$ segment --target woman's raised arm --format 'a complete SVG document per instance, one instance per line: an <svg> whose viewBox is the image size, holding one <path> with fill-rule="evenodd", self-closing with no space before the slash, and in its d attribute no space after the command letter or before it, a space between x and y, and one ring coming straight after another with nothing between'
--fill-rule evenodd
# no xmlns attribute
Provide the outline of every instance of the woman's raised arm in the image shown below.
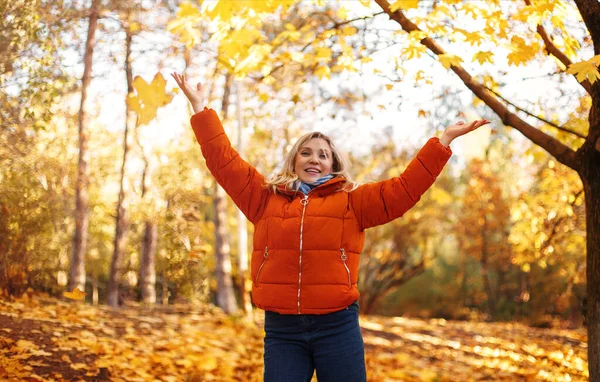
<svg viewBox="0 0 600 382"><path fill-rule="evenodd" d="M265 181L263 176L252 166L242 159L232 145L224 130L217 113L212 109L204 108L204 100L201 85L192 86L183 75L173 73L172 75L192 105L195 113L191 120L192 129L199 144L209 170L216 180L223 188L249 220L253 223L260 217L271 194L264 186Z"/></svg>
<svg viewBox="0 0 600 382"><path fill-rule="evenodd" d="M431 138L423 147L409 164L402 174L391 179L375 183L362 185L350 194L350 200L360 225L361 230L389 222L400 217L417 203L421 197L432 185L450 157L452 152L449 146L454 139L491 122L483 119L466 124L462 121L447 127L441 138Z"/></svg>

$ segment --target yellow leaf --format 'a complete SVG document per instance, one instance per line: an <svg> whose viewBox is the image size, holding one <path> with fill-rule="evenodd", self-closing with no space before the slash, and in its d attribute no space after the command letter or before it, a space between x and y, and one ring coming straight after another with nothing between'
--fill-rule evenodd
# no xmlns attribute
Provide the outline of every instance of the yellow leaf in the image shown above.
<svg viewBox="0 0 600 382"><path fill-rule="evenodd" d="M345 36L350 36L354 35L358 32L357 28L356 28L352 26L346 26L342 28L342 34Z"/></svg>
<svg viewBox="0 0 600 382"><path fill-rule="evenodd" d="M413 8L417 8L418 4L418 0L397 0L397 1L393 3L389 6L389 10L392 12L398 11L396 10L400 9L405 10Z"/></svg>
<svg viewBox="0 0 600 382"><path fill-rule="evenodd" d="M135 77L133 85L137 94L134 96L130 95L127 100L128 106L139 115L138 124L139 125L147 124L156 117L157 112L157 108L165 106L171 102L173 95L166 92L166 81L161 73L157 73L154 77L151 83L147 83L142 77L138 76Z"/></svg>
<svg viewBox="0 0 600 382"><path fill-rule="evenodd" d="M63 292L63 296L69 299L81 301L82 300L84 300L86 293L81 291L79 288L75 288L72 292Z"/></svg>
<svg viewBox="0 0 600 382"><path fill-rule="evenodd" d="M522 38L518 36L513 36L511 39L511 43L510 48L512 52L507 55L509 65L514 65L518 66L534 59L539 50L539 46L536 42L532 42L531 45L527 45L526 41Z"/></svg>
<svg viewBox="0 0 600 382"><path fill-rule="evenodd" d="M492 58L494 54L490 51L478 51L473 57L472 62L478 61L482 65L487 62L489 63L493 63L493 62Z"/></svg>
<svg viewBox="0 0 600 382"><path fill-rule="evenodd" d="M427 33L425 31L419 30L414 30L416 31L411 31L409 34L409 38L414 44L419 43L419 42L427 37Z"/></svg>
<svg viewBox="0 0 600 382"><path fill-rule="evenodd" d="M387 89L387 90L391 90L393 88L393 84L387 84L385 85Z"/></svg>
<svg viewBox="0 0 600 382"><path fill-rule="evenodd" d="M330 75L331 70L330 69L328 66L319 66L315 71L315 75L316 75L320 78L318 79L322 79L325 77L329 79L331 78Z"/></svg>
<svg viewBox="0 0 600 382"><path fill-rule="evenodd" d="M184 2L179 5L179 9L176 15L176 16L181 18L188 17L200 17L200 12L198 8L192 4L188 2Z"/></svg>
<svg viewBox="0 0 600 382"><path fill-rule="evenodd" d="M600 78L600 73L597 67L592 61L595 60L595 57L591 60L571 64L568 69L566 73L575 75L577 80L581 83L587 79L592 84Z"/></svg>
<svg viewBox="0 0 600 382"><path fill-rule="evenodd" d="M465 41L470 43L471 46L476 45L481 45L483 38L482 34L478 32L472 32L474 33L463 31L462 32L465 37Z"/></svg>
<svg viewBox="0 0 600 382"><path fill-rule="evenodd" d="M338 18L342 19L343 20L347 19L348 14L348 10L344 7L342 7L338 9L337 14Z"/></svg>
<svg viewBox="0 0 600 382"><path fill-rule="evenodd" d="M134 33L140 31L141 27L139 23L135 22L132 22L129 26L129 30Z"/></svg>
<svg viewBox="0 0 600 382"><path fill-rule="evenodd" d="M316 54L317 60L320 61L327 62L331 60L332 53L331 49L330 49L326 47L321 47L317 49Z"/></svg>
<svg viewBox="0 0 600 382"><path fill-rule="evenodd" d="M426 51L426 47L423 45L417 44L419 45L412 44L404 48L401 53L407 56L409 60L410 59L415 58L420 58Z"/></svg>
<svg viewBox="0 0 600 382"><path fill-rule="evenodd" d="M442 65L447 69L449 69L452 65L459 66L461 62L463 62L462 58L459 57L455 55L449 54L442 54L438 56Z"/></svg>
<svg viewBox="0 0 600 382"><path fill-rule="evenodd" d="M197 7L189 3L182 3L174 19L167 24L167 30L172 33L179 35L181 42L185 43L188 48L190 48L196 44L201 40L201 35L200 30L195 26L199 22L201 17L200 12Z"/></svg>
<svg viewBox="0 0 600 382"><path fill-rule="evenodd" d="M269 100L269 96L265 93L259 93L259 97L260 101L265 102L267 102Z"/></svg>

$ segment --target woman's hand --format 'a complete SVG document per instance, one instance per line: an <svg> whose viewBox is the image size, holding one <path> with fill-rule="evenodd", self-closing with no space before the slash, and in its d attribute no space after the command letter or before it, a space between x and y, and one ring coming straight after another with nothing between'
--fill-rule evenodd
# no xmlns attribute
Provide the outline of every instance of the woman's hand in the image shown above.
<svg viewBox="0 0 600 382"><path fill-rule="evenodd" d="M448 126L442 135L440 141L444 146L448 147L451 142L456 138L460 136L464 135L482 126L490 123L490 121L485 119L480 119L482 120L477 120L465 125L464 121L460 121L455 124Z"/></svg>
<svg viewBox="0 0 600 382"><path fill-rule="evenodd" d="M195 113L202 111L204 106L203 105L204 99L200 82L195 87L188 82L186 76L176 73L172 73L171 75L175 80L176 82L190 102Z"/></svg>

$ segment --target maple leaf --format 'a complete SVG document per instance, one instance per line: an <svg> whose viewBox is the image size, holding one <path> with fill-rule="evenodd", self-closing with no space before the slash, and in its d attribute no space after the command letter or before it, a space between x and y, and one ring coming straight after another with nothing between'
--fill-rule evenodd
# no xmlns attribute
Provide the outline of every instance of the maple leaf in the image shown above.
<svg viewBox="0 0 600 382"><path fill-rule="evenodd" d="M418 0L397 0L397 1L393 3L389 6L389 10L392 12L398 11L396 10L400 9L406 10L408 9L417 8L418 4Z"/></svg>
<svg viewBox="0 0 600 382"><path fill-rule="evenodd" d="M76 288L71 292L63 292L63 296L69 299L81 301L85 299L86 293L82 291L78 288Z"/></svg>
<svg viewBox="0 0 600 382"><path fill-rule="evenodd" d="M493 63L492 57L494 56L493 52L489 51L480 51L475 54L474 54L472 62L478 61L481 65L487 62L489 63Z"/></svg>
<svg viewBox="0 0 600 382"><path fill-rule="evenodd" d="M572 64L568 67L567 73L575 75L577 80L581 83L587 79L592 84L600 78L600 73L597 66L592 60L597 61L596 56L591 60L581 62Z"/></svg>
<svg viewBox="0 0 600 382"><path fill-rule="evenodd" d="M471 46L477 45L481 45L482 41L484 40L482 34L478 32L473 33L464 31L462 32L465 37L465 41L470 43Z"/></svg>
<svg viewBox="0 0 600 382"><path fill-rule="evenodd" d="M442 65L447 69L449 69L452 65L459 66L461 62L463 62L462 58L459 57L455 55L449 54L442 54L438 56Z"/></svg>
<svg viewBox="0 0 600 382"><path fill-rule="evenodd" d="M136 76L133 83L134 88L137 94L129 94L127 101L129 107L138 114L138 125L143 125L148 123L156 117L157 109L170 103L174 96L166 91L166 81L161 73L157 73L154 77L151 83L147 83L142 77Z"/></svg>
<svg viewBox="0 0 600 382"><path fill-rule="evenodd" d="M510 49L513 51L507 55L509 65L513 65L518 66L534 59L536 55L539 50L539 45L535 42L528 46L524 39L518 36L513 36L511 39L511 44Z"/></svg>
<svg viewBox="0 0 600 382"><path fill-rule="evenodd" d="M402 54L407 56L409 60L410 59L415 58L420 58L426 51L426 47L423 45L411 45L407 47L406 47L402 50Z"/></svg>

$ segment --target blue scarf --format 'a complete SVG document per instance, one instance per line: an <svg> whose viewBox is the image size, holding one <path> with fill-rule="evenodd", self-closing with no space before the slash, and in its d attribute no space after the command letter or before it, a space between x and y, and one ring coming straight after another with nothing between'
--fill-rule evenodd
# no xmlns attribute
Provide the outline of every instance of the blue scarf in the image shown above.
<svg viewBox="0 0 600 382"><path fill-rule="evenodd" d="M299 180L294 181L294 189L298 189L301 192L306 195L307 194L314 188L320 185L325 183L331 179L334 178L334 174L328 174L316 180L315 182L311 183L306 183Z"/></svg>

